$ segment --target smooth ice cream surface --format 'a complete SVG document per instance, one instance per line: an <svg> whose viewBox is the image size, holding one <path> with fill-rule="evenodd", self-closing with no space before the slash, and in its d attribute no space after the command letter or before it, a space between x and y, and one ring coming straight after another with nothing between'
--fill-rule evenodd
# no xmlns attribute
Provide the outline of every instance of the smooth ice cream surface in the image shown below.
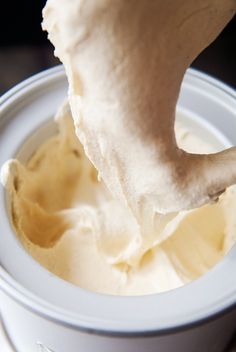
<svg viewBox="0 0 236 352"><path fill-rule="evenodd" d="M20 239L27 250L34 258L51 272L68 281L81 287L98 292L119 295L138 295L162 292L181 286L199 277L215 265L231 248L235 240L236 219L234 215L236 208L236 187L232 186L221 196L218 202L193 210L156 216L155 232L143 238L138 222L128 208L121 202L114 198L99 178L96 170L85 154L84 149L76 137L69 107L66 103L57 114L56 119L59 129L58 134L52 137L40 146L25 165L16 160L9 160L2 169L2 179L9 193L13 222ZM208 144L195 135L177 121L176 130L178 144L184 149L193 152L210 153L215 151L215 147Z"/></svg>

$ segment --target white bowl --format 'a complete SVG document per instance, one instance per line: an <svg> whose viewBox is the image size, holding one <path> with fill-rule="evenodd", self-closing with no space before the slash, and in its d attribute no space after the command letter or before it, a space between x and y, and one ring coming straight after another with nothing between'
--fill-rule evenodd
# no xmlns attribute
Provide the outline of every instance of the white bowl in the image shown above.
<svg viewBox="0 0 236 352"><path fill-rule="evenodd" d="M181 288L161 294L133 297L110 296L87 291L62 280L46 270L27 253L18 240L12 228L5 191L0 187L0 261L2 266L0 270L0 305L4 323L9 335L19 352L51 351L56 352L111 352L157 352L173 351L190 352L221 352L228 342L236 326L236 259L236 247L233 248L225 258L204 276ZM54 125L48 122L53 116L66 95L67 83L64 71L60 66L34 76L15 87L2 97L0 116L0 165L17 154L21 150L19 157L23 160L27 159L36 147L56 131ZM213 138L220 147L236 144L236 95L234 91L222 83L206 75L190 69L185 76L177 108L194 129L204 131L206 138Z"/></svg>

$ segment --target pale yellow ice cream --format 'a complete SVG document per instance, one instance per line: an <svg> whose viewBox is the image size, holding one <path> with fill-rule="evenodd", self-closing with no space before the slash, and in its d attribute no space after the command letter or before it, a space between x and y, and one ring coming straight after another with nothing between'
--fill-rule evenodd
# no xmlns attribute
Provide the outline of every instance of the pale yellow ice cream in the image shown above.
<svg viewBox="0 0 236 352"><path fill-rule="evenodd" d="M161 292L181 286L205 273L221 259L234 244L236 220L234 215L236 208L236 186L231 187L221 197L218 203L190 211L168 214L157 218L156 233L148 233L148 241L141 236L140 227L131 213L124 205L114 198L97 176L97 172L86 156L83 148L75 135L74 128L69 108L66 103L58 113L56 120L60 131L38 148L25 166L15 159L7 162L2 169L2 180L6 187L10 198L13 223L21 241L32 256L40 263L53 273L70 282L84 288L98 292L122 295L137 295ZM216 151L215 147L206 143L178 122L176 128L178 144L184 149L192 152L209 153Z"/></svg>
<svg viewBox="0 0 236 352"><path fill-rule="evenodd" d="M162 292L179 287L199 277L215 265L228 251L235 241L236 216L236 186L227 189L217 203L195 208L214 199L229 185L235 182L236 148L214 155L209 155L217 150L178 122L174 133L175 106L184 72L191 61L220 31L233 15L235 8L233 0L228 0L224 3L213 0L176 1L164 7L163 2L95 0L49 0L44 10L44 26L56 50L56 54L64 64L69 82L69 100L79 141L75 134L70 109L67 103L59 110L56 118L59 128L59 133L40 146L25 165L16 160L10 160L2 168L1 176L9 194L13 224L24 246L35 259L53 273L66 280L81 287L98 292L120 295L138 295ZM199 23L204 31L204 37L198 29ZM214 25L209 27L209 21L212 17Z"/></svg>
<svg viewBox="0 0 236 352"><path fill-rule="evenodd" d="M178 148L174 132L175 109L184 73L196 56L215 39L236 11L236 0L178 0L172 1L152 0L48 0L43 11L43 27L48 33L48 37L55 48L55 53L64 65L69 83L69 100L76 127L76 133L84 147L86 154L95 166L106 185L114 196L125 204L135 216L142 230L142 236L148 240L149 234L154 231L158 215L199 207L218 197L226 188L236 182L236 147L213 155L192 155Z"/></svg>

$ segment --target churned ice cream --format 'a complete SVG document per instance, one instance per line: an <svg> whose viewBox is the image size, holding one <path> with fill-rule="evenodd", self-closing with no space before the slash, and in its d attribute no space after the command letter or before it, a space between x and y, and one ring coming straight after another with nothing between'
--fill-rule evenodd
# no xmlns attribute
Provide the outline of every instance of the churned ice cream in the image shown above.
<svg viewBox="0 0 236 352"><path fill-rule="evenodd" d="M52 272L64 279L87 289L110 294L137 295L161 292L178 287L202 275L220 260L231 247L235 239L234 231L236 223L233 213L236 208L235 186L224 190L236 182L236 147L220 152L179 123L174 132L175 110L182 79L187 68L193 60L220 32L235 13L235 1L198 0L166 2L161 1L131 0L49 0L43 12L43 26L55 48L55 53L64 64L69 83L68 104L64 104L57 115L58 133L36 150L25 166L15 159L7 162L2 169L2 178L10 196L13 222L20 239L34 258Z"/></svg>
<svg viewBox="0 0 236 352"><path fill-rule="evenodd" d="M149 233L153 232L158 215L199 207L215 199L229 186L236 183L236 147L209 156L187 153L177 146L174 130L175 109L184 73L196 56L213 41L236 11L235 0L220 1L216 0L176 0L171 2L160 0L151 1L143 0L85 0L48 0L43 12L43 27L48 33L48 37L55 47L55 53L64 65L69 83L69 92L68 96L76 129L76 133L84 147L86 154L95 166L111 193L126 205L134 215L142 230L142 235L148 239Z"/></svg>
<svg viewBox="0 0 236 352"><path fill-rule="evenodd" d="M56 115L58 133L40 146L25 165L16 160L9 160L2 169L2 180L6 187L10 197L13 223L21 241L27 250L36 260L53 273L66 280L81 287L98 292L119 295L140 295L161 292L181 286L195 279L206 272L220 260L232 246L235 240L236 219L234 215L236 207L236 187L232 186L222 195L217 203L189 211L168 214L159 217L155 233L150 233L147 241L142 237L140 227L134 216L124 204L113 197L98 176L97 171L88 159L81 144L75 134L69 106L65 103ZM178 121L176 127L178 145L191 152L208 153L216 151L216 147L208 144L196 136Z"/></svg>

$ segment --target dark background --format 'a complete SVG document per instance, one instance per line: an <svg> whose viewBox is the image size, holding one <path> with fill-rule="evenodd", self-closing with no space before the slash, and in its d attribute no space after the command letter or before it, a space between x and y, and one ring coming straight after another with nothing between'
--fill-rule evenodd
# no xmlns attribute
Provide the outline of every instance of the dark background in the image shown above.
<svg viewBox="0 0 236 352"><path fill-rule="evenodd" d="M1 2L0 13L0 95L17 83L35 73L59 63L53 54L53 48L47 39L47 35L42 31L41 26L42 17L41 12L46 0L15 0L9 1L5 0ZM200 70L208 73L236 88L236 17L234 17L215 42L206 49L195 61L192 66Z"/></svg>

